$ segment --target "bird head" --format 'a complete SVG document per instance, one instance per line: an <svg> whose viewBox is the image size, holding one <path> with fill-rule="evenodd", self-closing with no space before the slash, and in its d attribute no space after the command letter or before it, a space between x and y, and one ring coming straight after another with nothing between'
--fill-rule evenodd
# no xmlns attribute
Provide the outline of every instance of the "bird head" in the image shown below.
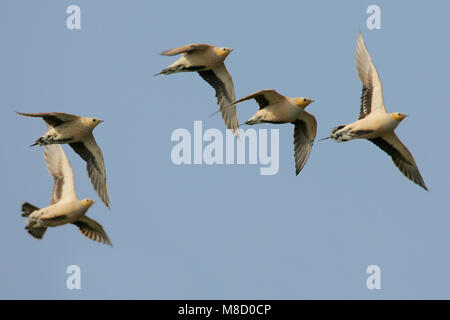
<svg viewBox="0 0 450 320"><path fill-rule="evenodd" d="M295 104L299 107L303 109L304 109L310 104L313 102L314 102L314 100L309 98L304 97L300 97L295 99Z"/></svg>
<svg viewBox="0 0 450 320"><path fill-rule="evenodd" d="M89 208L93 205L95 201L91 199L87 199L89 198L81 200L81 203L84 207Z"/></svg>
<svg viewBox="0 0 450 320"><path fill-rule="evenodd" d="M225 59L233 50L233 49L225 47L215 47L214 49L217 55Z"/></svg>
<svg viewBox="0 0 450 320"><path fill-rule="evenodd" d="M402 113L398 112L393 112L395 113L391 113L392 118L397 121L400 122L407 117L407 114Z"/></svg>
<svg viewBox="0 0 450 320"><path fill-rule="evenodd" d="M92 129L93 129L98 125L104 121L97 118L83 118L84 124L88 127Z"/></svg>

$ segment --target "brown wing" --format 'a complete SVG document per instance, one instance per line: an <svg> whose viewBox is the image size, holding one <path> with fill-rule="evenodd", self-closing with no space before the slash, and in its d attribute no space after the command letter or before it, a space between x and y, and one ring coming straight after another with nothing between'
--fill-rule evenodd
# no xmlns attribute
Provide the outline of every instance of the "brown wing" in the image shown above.
<svg viewBox="0 0 450 320"><path fill-rule="evenodd" d="M33 117L38 117L43 118L44 121L49 125L53 127L56 127L61 124L67 122L75 120L81 117L75 115L64 113L59 112L41 113L26 113L16 112L19 114L24 116Z"/></svg>
<svg viewBox="0 0 450 320"><path fill-rule="evenodd" d="M72 223L77 226L82 234L86 237L92 240L112 246L112 244L108 236L101 225L93 219L86 217L88 216L83 216L78 220Z"/></svg>
<svg viewBox="0 0 450 320"><path fill-rule="evenodd" d="M211 70L202 71L198 72L200 76L214 88L216 93L217 103L222 114L222 117L227 128L238 134L238 128L239 126L236 111L236 107L231 105L227 107L231 102L235 100L234 86L231 75L230 75L223 63Z"/></svg>
<svg viewBox="0 0 450 320"><path fill-rule="evenodd" d="M184 46L172 49L167 50L161 53L161 55L171 56L190 52L196 50L204 50L209 48L213 46L206 44L190 44Z"/></svg>
<svg viewBox="0 0 450 320"><path fill-rule="evenodd" d="M368 139L384 151L391 156L394 163L401 172L409 179L423 188L428 191L428 190L412 155L408 149L407 149L396 135L395 133L390 133L380 137L372 139Z"/></svg>
<svg viewBox="0 0 450 320"><path fill-rule="evenodd" d="M317 128L317 124L316 120L314 116L306 112L303 113L300 119L293 122L294 126L294 151L296 167L296 174L297 176L306 163L311 151L316 135Z"/></svg>
<svg viewBox="0 0 450 320"><path fill-rule="evenodd" d="M280 94L276 91L272 89L266 89L251 94L232 103L232 104L236 104L247 100L254 99L256 100L259 105L260 110L261 109L269 105L278 103L279 102L285 99L285 96L284 96Z"/></svg>
<svg viewBox="0 0 450 320"><path fill-rule="evenodd" d="M87 169L89 177L95 190L106 206L110 207L108 191L106 180L106 173L105 169L103 156L101 150L98 146L92 134L88 139L87 139L82 142L71 143L69 144L75 152L79 154L81 158L87 162Z"/></svg>

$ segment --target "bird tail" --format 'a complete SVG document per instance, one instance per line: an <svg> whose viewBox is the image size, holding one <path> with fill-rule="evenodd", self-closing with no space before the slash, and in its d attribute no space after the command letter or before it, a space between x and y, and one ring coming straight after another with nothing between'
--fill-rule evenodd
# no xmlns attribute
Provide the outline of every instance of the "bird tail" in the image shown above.
<svg viewBox="0 0 450 320"><path fill-rule="evenodd" d="M353 136L349 134L350 128L344 129L348 126L346 125L341 125L334 128L333 129L330 135L330 138L338 142L344 142L350 140L355 138Z"/></svg>
<svg viewBox="0 0 450 320"><path fill-rule="evenodd" d="M154 76L161 75L167 75L180 72L197 72L205 70L205 66L194 66L186 67L186 66L182 64L177 64L179 65L173 65L168 67L164 69L160 72L154 75Z"/></svg>
<svg viewBox="0 0 450 320"><path fill-rule="evenodd" d="M34 226L30 223L24 228L29 231L27 232L35 238L38 239L42 239L47 229L47 227Z"/></svg>
<svg viewBox="0 0 450 320"><path fill-rule="evenodd" d="M36 220L30 219L27 226L25 228L32 236L38 239L42 239L47 229L47 227L40 226L40 225L36 223ZM23 202L21 208L23 217L28 217L35 211L41 209L29 203L25 202Z"/></svg>
<svg viewBox="0 0 450 320"><path fill-rule="evenodd" d="M176 66L170 66L164 69L158 73L153 76L162 75L167 75L179 72L183 69L183 65L178 65Z"/></svg>
<svg viewBox="0 0 450 320"><path fill-rule="evenodd" d="M341 136L341 134L337 132L346 126L345 125L341 125L332 129L331 133L328 137L324 137L324 138L317 140L319 141L323 141L328 139L332 139L339 142L341 142L344 140L340 140Z"/></svg>
<svg viewBox="0 0 450 320"><path fill-rule="evenodd" d="M32 213L35 211L41 209L27 202L23 202L21 207L21 211L23 212L21 216L23 217L27 217Z"/></svg>
<svg viewBox="0 0 450 320"><path fill-rule="evenodd" d="M345 127L345 125L340 125L336 127L332 129L331 135L332 134L333 134L337 132L339 130Z"/></svg>
<svg viewBox="0 0 450 320"><path fill-rule="evenodd" d="M38 145L38 146L42 146L46 144L46 141L41 137L39 138L34 142L35 143L29 146L32 147Z"/></svg>

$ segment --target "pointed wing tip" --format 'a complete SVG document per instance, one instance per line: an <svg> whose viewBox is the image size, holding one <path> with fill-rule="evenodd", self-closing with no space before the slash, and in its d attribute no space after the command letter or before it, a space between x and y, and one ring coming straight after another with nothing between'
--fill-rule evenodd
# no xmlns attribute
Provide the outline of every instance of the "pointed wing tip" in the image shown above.
<svg viewBox="0 0 450 320"><path fill-rule="evenodd" d="M101 198L102 201L109 210L111 210L111 206L109 198L108 191L106 196L105 199Z"/></svg>
<svg viewBox="0 0 450 320"><path fill-rule="evenodd" d="M424 182L423 182L419 184L417 184L428 192L430 192L430 191L427 186L426 186Z"/></svg>
<svg viewBox="0 0 450 320"><path fill-rule="evenodd" d="M361 42L364 42L363 35L362 37L362 32L360 31L359 30L358 37L357 41L359 42L363 41Z"/></svg>

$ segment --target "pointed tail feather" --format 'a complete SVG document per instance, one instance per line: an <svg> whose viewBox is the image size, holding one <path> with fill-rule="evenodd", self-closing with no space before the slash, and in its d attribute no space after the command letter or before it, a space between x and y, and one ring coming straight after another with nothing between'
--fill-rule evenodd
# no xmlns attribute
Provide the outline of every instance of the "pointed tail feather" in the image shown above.
<svg viewBox="0 0 450 320"><path fill-rule="evenodd" d="M21 211L23 212L21 216L24 217L28 217L32 212L41 209L27 202L23 202L21 206Z"/></svg>
<svg viewBox="0 0 450 320"><path fill-rule="evenodd" d="M27 232L35 238L38 239L42 239L47 229L47 227L34 227L29 224L24 228L29 231Z"/></svg>
<svg viewBox="0 0 450 320"><path fill-rule="evenodd" d="M177 66L168 67L164 69L160 72L154 75L154 76L161 75L167 75L179 72L184 69L183 65L175 65Z"/></svg>

